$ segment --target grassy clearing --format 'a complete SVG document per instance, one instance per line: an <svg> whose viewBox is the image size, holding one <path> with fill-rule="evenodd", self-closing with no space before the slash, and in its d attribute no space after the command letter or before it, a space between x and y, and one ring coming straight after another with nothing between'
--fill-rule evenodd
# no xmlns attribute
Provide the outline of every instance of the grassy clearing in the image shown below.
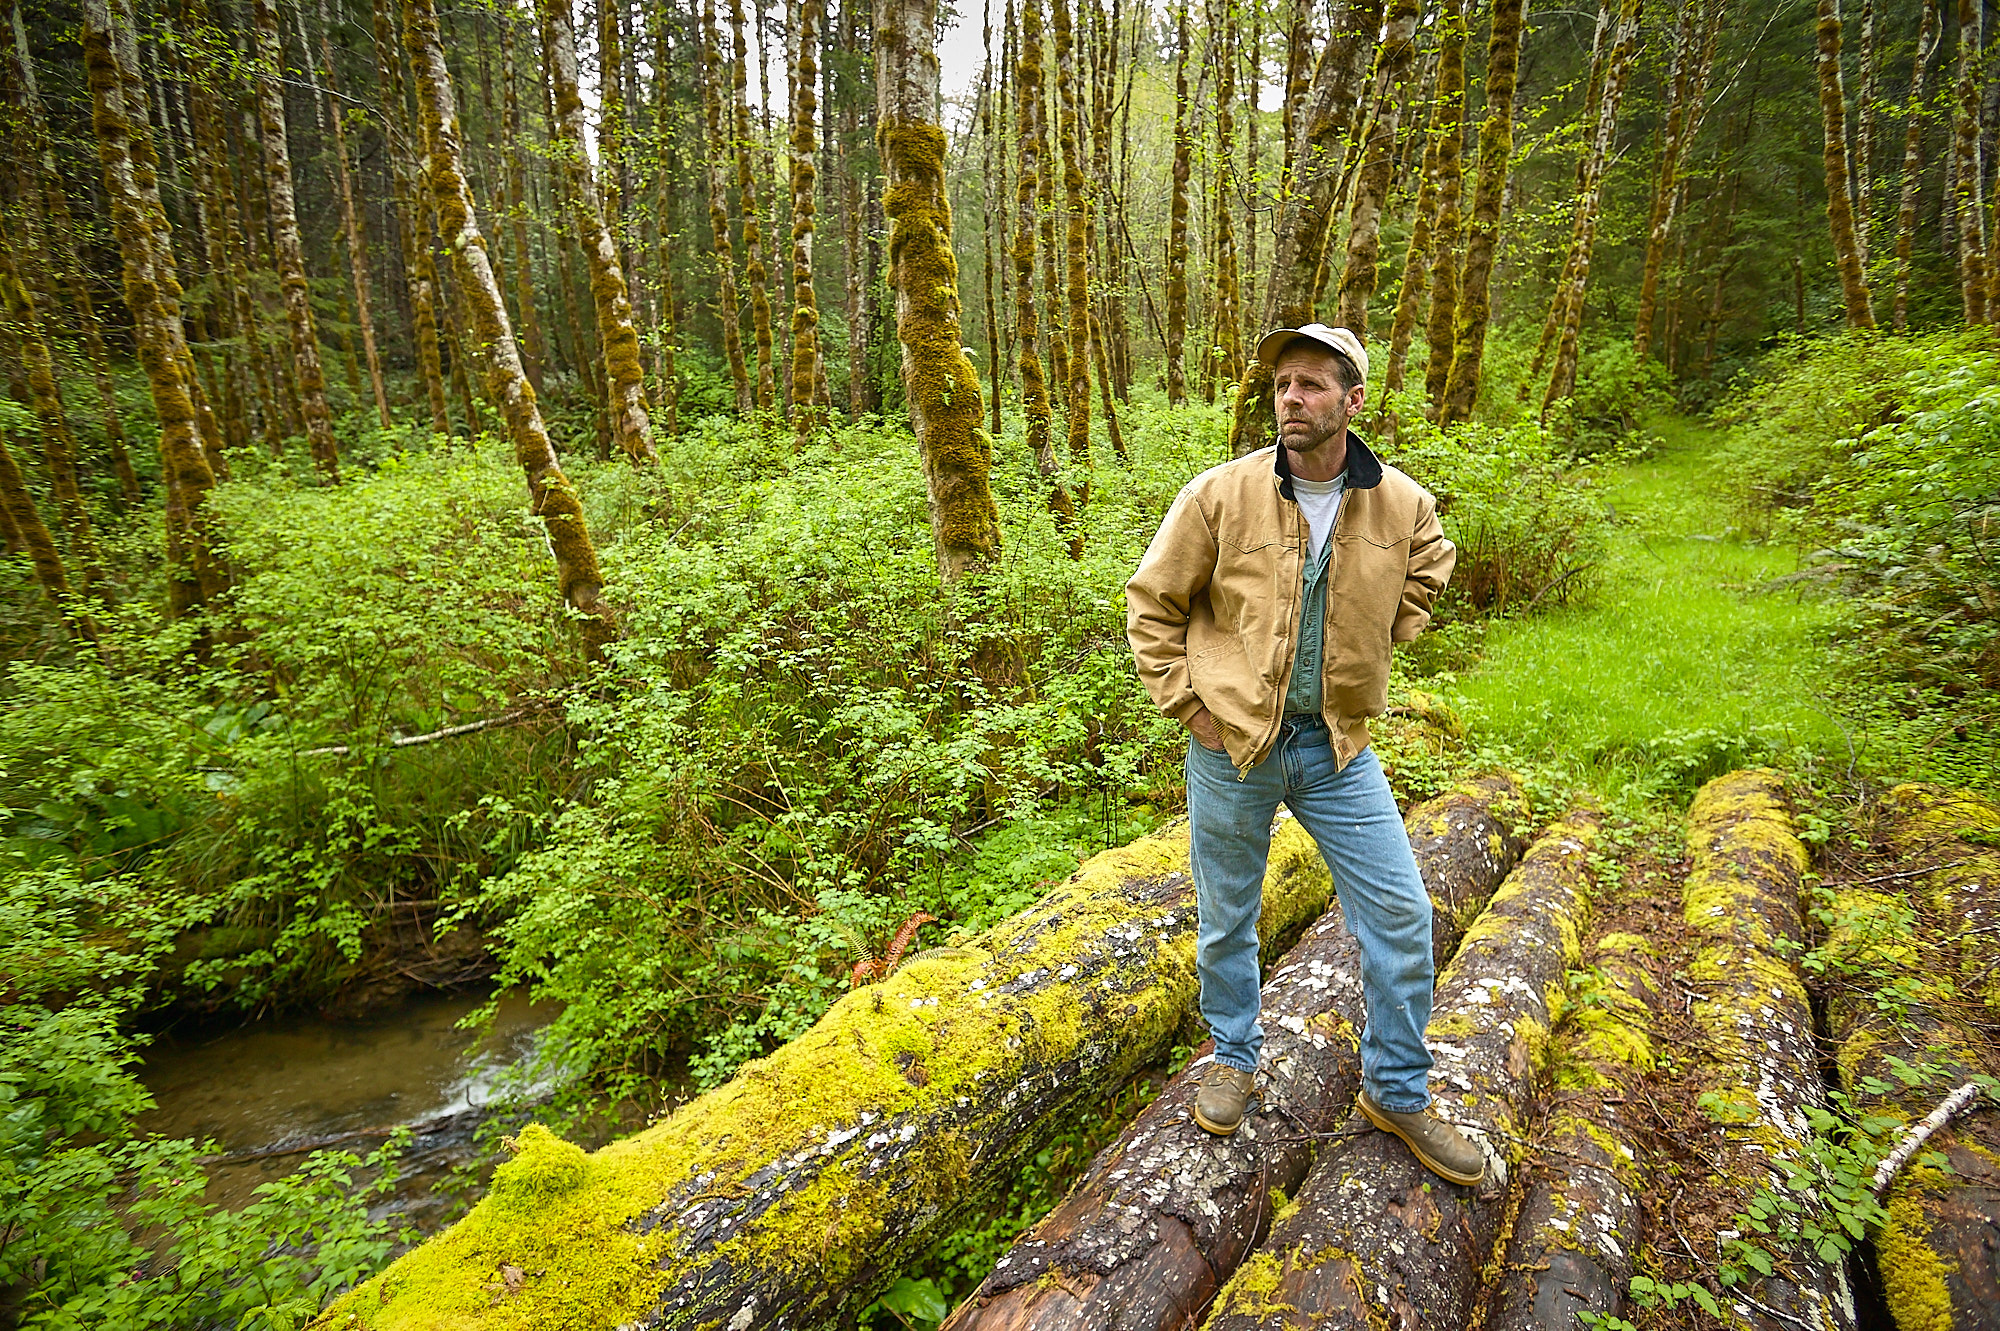
<svg viewBox="0 0 2000 1331"><path fill-rule="evenodd" d="M1554 767L1607 795L1689 794L1702 780L1745 762L1846 754L1846 740L1827 700L1829 647L1844 620L1845 608L1826 596L1771 584L1799 566L1794 550L1742 537L1728 525L1729 510L1711 484L1708 458L1724 433L1678 417L1650 423L1659 444L1646 459L1610 469L1603 498L1617 515L1596 593L1582 603L1496 624L1486 635L1480 658L1455 684L1480 732L1529 761Z"/></svg>

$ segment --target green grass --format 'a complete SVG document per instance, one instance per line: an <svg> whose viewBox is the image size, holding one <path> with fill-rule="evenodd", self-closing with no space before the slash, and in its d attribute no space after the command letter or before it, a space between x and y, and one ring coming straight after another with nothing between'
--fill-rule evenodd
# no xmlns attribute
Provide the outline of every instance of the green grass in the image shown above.
<svg viewBox="0 0 2000 1331"><path fill-rule="evenodd" d="M1770 584L1798 566L1793 550L1737 538L1727 526L1727 508L1705 483L1705 459L1723 433L1676 417L1649 423L1663 444L1646 460L1612 469L1604 497L1618 517L1596 593L1581 603L1494 625L1478 662L1460 676L1456 687L1480 733L1524 759L1557 769L1608 795L1686 794L1702 780L1743 763L1802 756L1802 751L1845 757L1846 740L1826 701L1828 647L1843 621L1844 608L1828 598Z"/></svg>

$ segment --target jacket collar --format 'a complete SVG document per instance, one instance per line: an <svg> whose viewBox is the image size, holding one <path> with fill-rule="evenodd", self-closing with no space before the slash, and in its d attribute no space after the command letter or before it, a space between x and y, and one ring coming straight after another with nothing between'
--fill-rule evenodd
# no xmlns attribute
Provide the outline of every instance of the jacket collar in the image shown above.
<svg viewBox="0 0 2000 1331"><path fill-rule="evenodd" d="M1382 464L1351 426L1347 433L1346 489L1361 490L1376 488L1383 476ZM1297 502L1287 450L1281 440L1274 446L1274 471L1281 495L1288 500Z"/></svg>

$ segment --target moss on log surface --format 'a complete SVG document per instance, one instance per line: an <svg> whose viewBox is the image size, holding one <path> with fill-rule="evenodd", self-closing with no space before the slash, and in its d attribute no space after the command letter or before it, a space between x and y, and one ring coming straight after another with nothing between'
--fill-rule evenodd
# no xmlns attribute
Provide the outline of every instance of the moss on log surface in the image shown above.
<svg viewBox="0 0 2000 1331"><path fill-rule="evenodd" d="M1837 983L1828 986L1825 1020L1836 1049L1841 1082L1857 1115L1898 1124L1888 1136L1922 1119L1957 1086L1994 1071L1992 1056L1951 1015L1958 1001L1949 969L1931 967L1911 903L1900 893L1848 888L1835 891L1823 953ZM1885 1302L1899 1331L2000 1331L2000 1114L1963 1114L1926 1142L1925 1153L1936 1152L1948 1168L1921 1156L1897 1175L1884 1201L1888 1216L1874 1236Z"/></svg>
<svg viewBox="0 0 2000 1331"><path fill-rule="evenodd" d="M1914 783L1897 786L1890 794L1893 816L1892 838L1900 854L1931 870L1921 879L1933 912L1945 928L1944 945L1958 960L1964 996L1984 1002L1993 1014L2000 1014L2000 967L1991 964L2000 950L2000 807L1970 792Z"/></svg>
<svg viewBox="0 0 2000 1331"><path fill-rule="evenodd" d="M1359 1081L1358 1033L1364 1022L1357 946L1335 906L1274 967L1261 995L1265 1038L1259 1102L1234 1137L1217 1138L1194 1125L1190 1112L1202 1059L1171 1081L1160 1096L1101 1154L1063 1203L1017 1243L946 1325L953 1331L1039 1328L1138 1331L1180 1326L1198 1314L1246 1253L1269 1218L1273 1192L1294 1192L1311 1162L1315 1134L1334 1130L1349 1111ZM1440 954L1450 955L1470 918L1517 860L1521 842L1512 829L1527 813L1518 781L1500 775L1469 782L1412 810L1405 820L1434 908L1434 941ZM1293 853L1316 857L1313 847L1293 842Z"/></svg>
<svg viewBox="0 0 2000 1331"><path fill-rule="evenodd" d="M1311 1172L1289 1214L1276 1221L1261 1248L1225 1286L1206 1325L1214 1331L1238 1331L1268 1325L1326 1328L1436 1328L1469 1326L1483 1268L1503 1230L1509 1207L1508 1175L1517 1160L1552 1015L1559 1003L1568 971L1580 959L1580 931L1586 921L1596 816L1578 813L1567 817L1538 841L1472 926L1453 961L1440 978L1427 1038L1436 1060L1431 1076L1436 1113L1466 1130L1487 1154L1488 1178L1479 1189L1451 1186L1424 1169L1400 1140L1369 1129L1357 1113Z"/></svg>
<svg viewBox="0 0 2000 1331"><path fill-rule="evenodd" d="M1656 1066L1652 1019L1660 1001L1648 941L1626 932L1602 937L1586 956L1586 971L1572 987L1553 1058L1554 1092L1547 1124L1493 1294L1487 1331L1572 1331L1578 1312L1621 1314L1642 1236L1646 1161L1628 1102L1635 1103L1639 1081Z"/></svg>
<svg viewBox="0 0 2000 1331"><path fill-rule="evenodd" d="M651 1129L588 1155L542 1131L529 1131L472 1214L335 1303L315 1324L322 1327L425 1328L808 1326L857 1310L1062 1123L1066 1115L1163 1054L1187 1024L1196 989L1194 895L1184 826L1093 857L1070 882L960 950L912 962L886 980L845 995L812 1030ZM1302 829L1288 822L1275 837L1260 929L1269 959L1326 908L1331 880ZM501 1277L503 1263L529 1274L514 1287Z"/></svg>
<svg viewBox="0 0 2000 1331"><path fill-rule="evenodd" d="M1688 976L1700 997L1692 1011L1708 1042L1695 1076L1719 1131L1707 1186L1727 1210L1745 1211L1763 1188L1813 1209L1820 1203L1810 1190L1793 1192L1791 1179L1810 1177L1808 1112L1826 1107L1808 1000L1796 959L1806 946L1799 887L1809 860L1795 830L1780 774L1754 769L1719 777L1702 788L1689 811L1687 830L1690 870L1683 892L1685 922L1698 943ZM1843 1264L1824 1261L1805 1243L1776 1253L1778 1272L1724 1292L1726 1305L1746 1324L1761 1328L1853 1328L1856 1316Z"/></svg>

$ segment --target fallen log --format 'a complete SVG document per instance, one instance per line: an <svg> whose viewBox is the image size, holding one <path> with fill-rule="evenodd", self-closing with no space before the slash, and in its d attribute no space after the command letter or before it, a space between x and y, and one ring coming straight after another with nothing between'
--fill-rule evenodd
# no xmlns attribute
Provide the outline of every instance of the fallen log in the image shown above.
<svg viewBox="0 0 2000 1331"><path fill-rule="evenodd" d="M1267 1238L1224 1287L1206 1324L1210 1331L1243 1331L1267 1324L1361 1331L1462 1328L1468 1326L1481 1278L1508 1214L1508 1186L1553 1012L1580 953L1579 936L1586 919L1596 816L1573 812L1535 843L1518 869L1505 879L1438 983L1428 1039L1436 1061L1431 1076L1435 1109L1474 1138L1487 1156L1488 1178L1478 1189L1451 1186L1424 1169L1399 1139L1374 1131L1354 1113L1309 1174L1295 1203L1279 1211Z"/></svg>
<svg viewBox="0 0 2000 1331"><path fill-rule="evenodd" d="M1891 839L1900 853L1926 867L1920 874L1932 910L1943 926L1943 942L1952 954L1964 996L1984 1003L1992 1014L2000 1014L2000 807L1968 791L1956 791L1933 785L1910 783L1891 790Z"/></svg>
<svg viewBox="0 0 2000 1331"><path fill-rule="evenodd" d="M590 1155L537 1126L526 1130L470 1215L335 1302L314 1324L326 1328L733 1327L814 1325L852 1314L996 1187L1083 1104L1100 1100L1187 1030L1196 989L1194 899L1185 826L1093 857L1070 882L965 947L911 961L886 980L845 994L810 1031L654 1127ZM1326 908L1332 884L1309 838L1289 820L1275 837L1260 929L1271 958ZM501 1281L502 1265L524 1274Z"/></svg>
<svg viewBox="0 0 2000 1331"><path fill-rule="evenodd" d="M1613 933L1599 940L1587 955L1587 976L1568 1001L1558 1039L1552 1107L1537 1158L1523 1168L1532 1172L1483 1325L1490 1331L1572 1331L1578 1312L1621 1315L1641 1240L1647 1163L1627 1107L1641 1078L1656 1065L1652 1023L1660 993L1649 968L1649 943L1629 933Z"/></svg>
<svg viewBox="0 0 2000 1331"><path fill-rule="evenodd" d="M1234 1136L1220 1139L1194 1125L1190 1112L1202 1059L1178 1076L1093 1164L1061 1204L1017 1243L946 1323L946 1331L996 1331L1021 1328L1140 1331L1182 1326L1198 1315L1254 1242L1270 1214L1272 1192L1292 1193L1306 1172L1318 1135L1333 1130L1349 1111L1359 1081L1358 1032L1364 1023L1357 947L1336 904L1273 969L1262 991L1262 1023L1266 1031L1259 1103ZM1527 812L1518 781L1497 775L1478 779L1411 810L1405 820L1434 909L1434 946L1446 957L1455 949L1464 925L1518 858L1521 843L1512 828Z"/></svg>
<svg viewBox="0 0 2000 1331"><path fill-rule="evenodd" d="M1701 789L1688 813L1687 838L1691 867L1683 892L1684 918L1697 943L1688 978L1700 997L1691 1011L1708 1044L1693 1076L1719 1136L1705 1190L1722 1208L1742 1218L1736 1228L1717 1233L1724 1304L1746 1324L1767 1331L1829 1328L1852 1331L1856 1315L1843 1261L1821 1256L1801 1232L1805 1223L1830 1223L1812 1159L1810 1114L1826 1109L1827 1098L1815 1048L1813 1019L1797 961L1806 943L1799 888L1809 858L1797 836L1779 773L1750 769L1715 779ZM1800 1213L1787 1222L1785 1208L1795 1203ZM1761 1240L1756 1225L1771 1229Z"/></svg>
<svg viewBox="0 0 2000 1331"><path fill-rule="evenodd" d="M1901 893L1846 889L1835 891L1823 953L1828 967L1827 1026L1835 1042L1842 1085L1857 1116L1906 1126L1923 1120L1947 1091L1979 1081L1987 1070L1978 1044L1949 1017L1956 998L1949 968L1930 966L1912 926L1916 913ZM1881 1198L1887 1213L1873 1237L1885 1301L1899 1331L2000 1331L2000 1129L2000 1111L1975 1103L1970 1113L1937 1129L1913 1161L1894 1174Z"/></svg>

